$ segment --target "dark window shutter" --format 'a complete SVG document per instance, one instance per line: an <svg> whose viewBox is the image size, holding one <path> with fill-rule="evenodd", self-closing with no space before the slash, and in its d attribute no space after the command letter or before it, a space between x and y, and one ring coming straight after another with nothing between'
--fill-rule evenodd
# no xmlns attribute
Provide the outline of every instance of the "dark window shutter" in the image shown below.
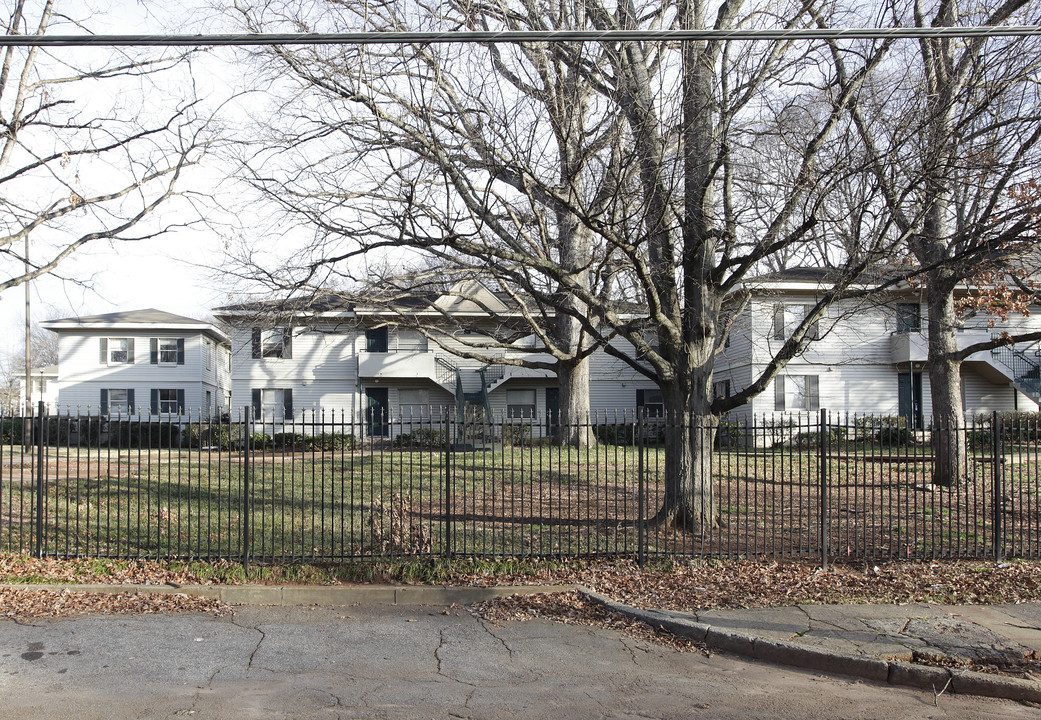
<svg viewBox="0 0 1041 720"><path fill-rule="evenodd" d="M150 411L152 415L158 415L160 411L159 402L159 389L150 389Z"/></svg>
<svg viewBox="0 0 1041 720"><path fill-rule="evenodd" d="M819 388L819 377L815 375L806 376L807 410L816 411L820 409Z"/></svg>
<svg viewBox="0 0 1041 720"><path fill-rule="evenodd" d="M252 358L262 358L261 330L257 326L252 329Z"/></svg>
<svg viewBox="0 0 1041 720"><path fill-rule="evenodd" d="M150 338L150 364L158 364L159 360L158 343L158 338Z"/></svg>
<svg viewBox="0 0 1041 720"><path fill-rule="evenodd" d="M106 389L100 389L100 415L107 416L109 412L109 391Z"/></svg>
<svg viewBox="0 0 1041 720"><path fill-rule="evenodd" d="M135 411L135 393L134 389L127 389L127 408L128 415L133 415Z"/></svg>
<svg viewBox="0 0 1041 720"><path fill-rule="evenodd" d="M785 399L784 376L778 375L774 380L775 411L785 411Z"/></svg>
<svg viewBox="0 0 1041 720"><path fill-rule="evenodd" d="M784 305L776 305L774 309L773 333L775 339L785 339L784 314Z"/></svg>
<svg viewBox="0 0 1041 720"><path fill-rule="evenodd" d="M645 404L645 390L641 389L636 389L636 405L638 409L637 416L642 415L642 409Z"/></svg>
<svg viewBox="0 0 1041 720"><path fill-rule="evenodd" d="M127 364L134 364L135 360L135 343L134 338L127 338Z"/></svg>
<svg viewBox="0 0 1041 720"><path fill-rule="evenodd" d="M185 404L185 389L177 389L177 410L178 414L184 414Z"/></svg>
<svg viewBox="0 0 1041 720"><path fill-rule="evenodd" d="M177 340L177 364L182 366L185 362L185 340L182 338Z"/></svg>
<svg viewBox="0 0 1041 720"><path fill-rule="evenodd" d="M283 390L284 396L284 417L290 420L293 416L293 390L288 388Z"/></svg>
<svg viewBox="0 0 1041 720"><path fill-rule="evenodd" d="M262 391L259 389L253 389L251 392L251 396L254 419L260 419L262 414L261 399L261 395Z"/></svg>
<svg viewBox="0 0 1041 720"><path fill-rule="evenodd" d="M811 340L819 340L819 322L816 321L808 328L806 337ZM805 308L805 314L808 315L813 311L813 305L807 305Z"/></svg>
<svg viewBox="0 0 1041 720"><path fill-rule="evenodd" d="M289 326L283 329L283 336L281 357L288 359L292 358L292 330Z"/></svg>
<svg viewBox="0 0 1041 720"><path fill-rule="evenodd" d="M108 364L108 343L107 338L100 338L99 347L99 362L102 364Z"/></svg>

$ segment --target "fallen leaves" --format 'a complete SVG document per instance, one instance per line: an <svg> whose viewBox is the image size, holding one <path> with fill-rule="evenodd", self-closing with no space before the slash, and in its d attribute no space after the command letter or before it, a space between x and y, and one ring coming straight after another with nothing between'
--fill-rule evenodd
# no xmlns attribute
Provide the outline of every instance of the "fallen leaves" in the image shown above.
<svg viewBox="0 0 1041 720"><path fill-rule="evenodd" d="M227 605L215 600L176 593L165 594L135 593L122 593L110 594L38 589L34 588L0 588L0 617L21 620L45 617L61 617L88 613L95 614L147 614L181 612L199 612L220 616L232 614L232 609Z"/></svg>

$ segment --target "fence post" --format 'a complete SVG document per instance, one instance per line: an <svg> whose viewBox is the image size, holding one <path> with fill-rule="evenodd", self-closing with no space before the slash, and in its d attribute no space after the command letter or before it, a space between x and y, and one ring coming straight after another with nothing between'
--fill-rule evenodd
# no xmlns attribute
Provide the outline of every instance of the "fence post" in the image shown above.
<svg viewBox="0 0 1041 720"><path fill-rule="evenodd" d="M1001 417L995 410L992 414L991 431L992 449L992 544L996 561L1001 561L1003 557L1004 534L1003 527L1004 496L1003 489L1003 469L1004 459L1003 455Z"/></svg>
<svg viewBox="0 0 1041 720"><path fill-rule="evenodd" d="M43 540L44 530L45 499L44 486L45 475L44 466L45 455L44 450L44 437L46 405L41 400L38 404L36 442L35 440L36 450L36 524L35 553L37 558L43 558L44 550L44 544Z"/></svg>
<svg viewBox="0 0 1041 720"><path fill-rule="evenodd" d="M830 539L829 534L830 529L829 516L830 512L828 491L829 487L829 450L830 430L828 422L827 410L822 408L820 412L819 431L819 518L821 554L821 568L827 570L828 563Z"/></svg>
<svg viewBox="0 0 1041 720"><path fill-rule="evenodd" d="M240 508L242 523L242 562L244 573L248 575L250 550L250 477L253 447L252 406L246 405L244 409L244 446L242 472L242 494Z"/></svg>
<svg viewBox="0 0 1041 720"><path fill-rule="evenodd" d="M643 413L637 409L636 427L638 452L638 515L637 519L638 567L643 568L645 563L645 489L644 466L644 442Z"/></svg>
<svg viewBox="0 0 1041 720"><path fill-rule="evenodd" d="M450 415L447 411L443 411L444 443L444 489L445 525L444 553L447 560L451 559L453 551L452 476L451 470L452 448L452 432Z"/></svg>

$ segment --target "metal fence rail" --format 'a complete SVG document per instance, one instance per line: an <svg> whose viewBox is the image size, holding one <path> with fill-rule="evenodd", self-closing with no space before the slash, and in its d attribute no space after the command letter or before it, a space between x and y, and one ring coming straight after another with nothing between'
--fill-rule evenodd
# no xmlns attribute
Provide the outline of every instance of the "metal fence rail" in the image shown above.
<svg viewBox="0 0 1041 720"><path fill-rule="evenodd" d="M620 413L589 417L579 428L598 440L585 449L554 444L555 428L546 420L456 421L455 416L404 418L352 417L344 413L308 412L286 422L255 419L248 408L237 418L104 417L74 414L46 416L42 411L32 417L0 417L0 550L58 557L189 558L292 562L332 562L355 558L407 556L631 556L636 557L743 556L855 560L948 557L1041 557L1041 487L1037 417L993 417L964 427L911 431L894 418L831 419L828 414L722 421L715 433L711 486L718 515L699 528L647 523L666 499L665 437L672 421ZM958 451L957 478L936 478L936 457L947 447ZM683 432L702 430L688 418Z"/></svg>

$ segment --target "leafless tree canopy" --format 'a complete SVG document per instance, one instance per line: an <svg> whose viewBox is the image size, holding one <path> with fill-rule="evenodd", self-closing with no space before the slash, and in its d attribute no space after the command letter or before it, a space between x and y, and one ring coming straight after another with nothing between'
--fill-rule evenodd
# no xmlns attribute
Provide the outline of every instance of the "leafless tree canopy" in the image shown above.
<svg viewBox="0 0 1041 720"><path fill-rule="evenodd" d="M176 72L179 81L188 62L185 55L154 55L140 57L113 49L56 50L10 47L3 49L0 84L0 291L45 274L58 274L61 261L86 244L100 241L141 239L159 233L163 228L146 222L162 204L178 193L177 183L186 168L198 162L211 142L189 87L180 84L175 90L163 85L163 80ZM90 30L62 10L55 0L16 0L2 19L4 34L38 34Z"/></svg>
<svg viewBox="0 0 1041 720"><path fill-rule="evenodd" d="M559 363L601 346L660 384L668 414L697 416L703 425L761 392L807 342L808 331L834 301L889 287L899 275L873 272L903 253L922 232L924 210L904 225L898 214L926 184L919 169L895 162L921 153L922 113L891 113L925 94L901 43L891 40L561 44L317 47L260 52L253 58L281 91L263 148L242 162L243 174L267 201L312 230L312 240L273 270L246 260L241 272L281 288L316 288L333 281L368 295L374 285L407 294L426 290L452 277L478 278L508 296ZM251 31L314 31L483 28L633 29L638 28L831 27L896 22L925 10L900 0L875 8L797 0L779 3L694 0L683 2L524 0L486 2L294 2L236 3L233 13ZM809 262L832 269L818 291L818 301L759 375L729 398L712 398L712 365L741 281L764 270ZM666 438L670 490L658 519L700 526L715 522L710 478L712 433L677 432ZM377 277L362 259L392 258ZM580 339L561 331L561 316L580 331ZM1015 222L1015 213L998 221L1003 228ZM997 205L976 209L994 217ZM622 352L620 339L638 352ZM908 264L905 276L922 270Z"/></svg>

